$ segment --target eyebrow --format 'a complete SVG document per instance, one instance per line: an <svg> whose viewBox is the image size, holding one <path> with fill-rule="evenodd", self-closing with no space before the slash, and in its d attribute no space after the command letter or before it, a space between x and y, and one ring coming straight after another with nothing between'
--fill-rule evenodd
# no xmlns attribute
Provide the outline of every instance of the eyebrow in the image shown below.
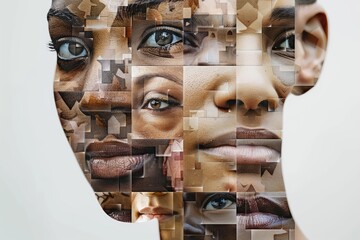
<svg viewBox="0 0 360 240"><path fill-rule="evenodd" d="M294 19L295 17L295 8L293 7L288 7L286 8L276 8L272 11L270 19L270 21L277 21L287 19Z"/></svg>
<svg viewBox="0 0 360 240"><path fill-rule="evenodd" d="M74 26L83 26L84 24L84 20L71 12L66 8L64 9L57 9L51 8L48 13L47 16L48 22L51 17L55 17L59 18L64 21Z"/></svg>
<svg viewBox="0 0 360 240"><path fill-rule="evenodd" d="M134 80L135 84L140 84L146 80L149 80L156 77L160 77L171 81L176 83L180 85L182 85L183 80L177 77L172 74L170 74L165 72L161 72L159 73L155 73L145 74L135 78Z"/></svg>
<svg viewBox="0 0 360 240"><path fill-rule="evenodd" d="M134 3L132 3L127 6L120 6L118 7L117 18L121 20L123 20L131 17L141 13L146 13L146 9L149 7L152 7L160 4L164 2L164 0L135 0ZM168 2L175 2L182 1L184 0L171 0Z"/></svg>

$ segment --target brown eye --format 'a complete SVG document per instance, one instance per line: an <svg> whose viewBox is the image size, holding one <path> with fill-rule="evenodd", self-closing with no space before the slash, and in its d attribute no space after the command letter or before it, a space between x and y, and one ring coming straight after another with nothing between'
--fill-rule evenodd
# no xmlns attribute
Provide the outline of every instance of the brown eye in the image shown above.
<svg viewBox="0 0 360 240"><path fill-rule="evenodd" d="M161 106L161 102L157 100L152 100L149 104L151 108L155 109L159 109Z"/></svg>
<svg viewBox="0 0 360 240"><path fill-rule="evenodd" d="M155 99L149 101L148 108L154 110L161 110L167 108L169 105L166 101Z"/></svg>
<svg viewBox="0 0 360 240"><path fill-rule="evenodd" d="M181 106L181 102L178 100L169 96L165 96L158 94L154 94L154 95L147 97L146 96L143 104L141 108L153 111L157 111L159 112L167 110L174 108L180 107Z"/></svg>

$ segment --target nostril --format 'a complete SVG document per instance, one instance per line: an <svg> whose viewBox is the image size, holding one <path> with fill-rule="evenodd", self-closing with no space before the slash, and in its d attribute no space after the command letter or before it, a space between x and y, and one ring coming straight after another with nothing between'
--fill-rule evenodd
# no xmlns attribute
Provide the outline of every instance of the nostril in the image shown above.
<svg viewBox="0 0 360 240"><path fill-rule="evenodd" d="M226 106L227 105L229 109L233 107L234 106L236 106L236 102L238 101L235 100L229 100L226 102Z"/></svg>
<svg viewBox="0 0 360 240"><path fill-rule="evenodd" d="M238 107L242 107L244 104L244 102L240 100L238 100L232 99L234 100L228 100L226 103L226 104L230 110L230 108Z"/></svg>

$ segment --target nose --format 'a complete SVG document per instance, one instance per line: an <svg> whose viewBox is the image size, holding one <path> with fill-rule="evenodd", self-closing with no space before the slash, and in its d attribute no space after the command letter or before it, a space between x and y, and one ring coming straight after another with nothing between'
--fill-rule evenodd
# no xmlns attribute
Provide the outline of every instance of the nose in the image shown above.
<svg viewBox="0 0 360 240"><path fill-rule="evenodd" d="M236 79L235 79L225 84L229 85L226 87L227 91L216 91L214 99L215 105L219 108L229 110L240 107L246 110L258 110L263 109L267 111L273 111L277 108L279 96L278 95L273 84L271 72L264 66L239 66L236 71ZM220 88L224 89L224 85Z"/></svg>

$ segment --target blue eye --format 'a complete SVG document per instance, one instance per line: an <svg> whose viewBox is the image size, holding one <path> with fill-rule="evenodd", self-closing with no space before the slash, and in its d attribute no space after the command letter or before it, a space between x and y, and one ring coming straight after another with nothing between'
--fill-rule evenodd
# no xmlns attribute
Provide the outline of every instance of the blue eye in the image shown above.
<svg viewBox="0 0 360 240"><path fill-rule="evenodd" d="M62 60L69 61L81 58L85 58L89 55L89 51L86 46L86 45L82 40L78 38L70 37L71 38L67 38L59 39L57 42L58 50L58 58Z"/></svg>
<svg viewBox="0 0 360 240"><path fill-rule="evenodd" d="M138 48L138 50L142 48L159 48L167 50L170 50L171 47L176 44L182 43L182 32L181 30L174 27L166 26L158 26L150 29L145 32L145 36L143 40L140 44Z"/></svg>
<svg viewBox="0 0 360 240"><path fill-rule="evenodd" d="M231 208L235 208L236 204L235 205L236 201L235 196L234 194L227 194L229 193L224 194L218 193L220 194L214 194L207 198L204 205L203 206L203 210L207 211L216 210L227 209Z"/></svg>

